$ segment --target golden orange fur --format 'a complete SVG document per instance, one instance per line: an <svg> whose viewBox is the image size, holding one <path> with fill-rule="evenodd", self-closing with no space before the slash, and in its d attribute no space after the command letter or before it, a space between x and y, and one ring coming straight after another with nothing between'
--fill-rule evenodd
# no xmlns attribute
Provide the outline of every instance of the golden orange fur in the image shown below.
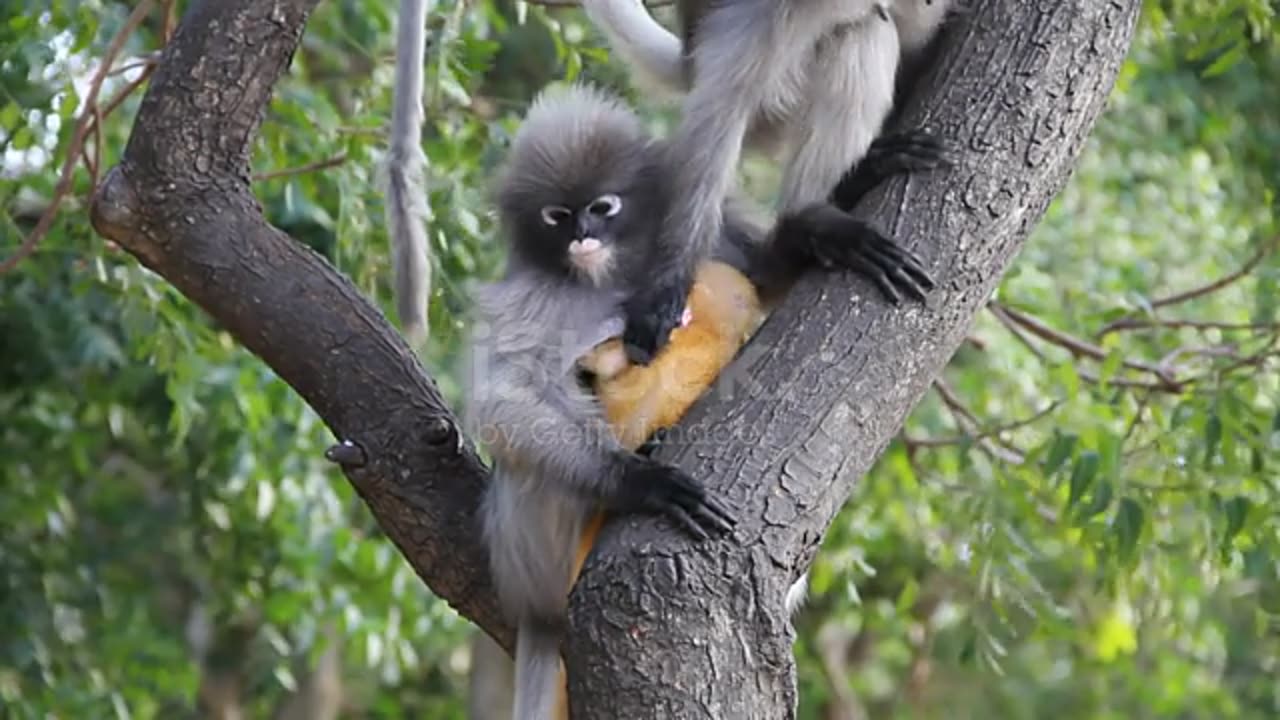
<svg viewBox="0 0 1280 720"><path fill-rule="evenodd" d="M700 267L688 300L691 317L687 324L673 331L670 340L649 366L631 365L627 362L620 339L615 338L598 345L578 363L596 376L595 389L614 432L623 446L633 450L641 445L658 429L674 425L712 384L763 319L760 303L754 286L737 270L723 263L710 261Z"/></svg>
<svg viewBox="0 0 1280 720"><path fill-rule="evenodd" d="M603 342L578 361L580 366L595 375L594 388L616 437L629 451L638 448L658 429L673 426L711 385L762 321L763 313L755 287L736 268L712 260L701 264L688 300L689 323L673 331L669 342L648 366L631 365L626 358L620 338ZM605 513L597 513L586 526L578 550L573 573L574 583L605 521ZM568 719L567 688L562 678L557 715Z"/></svg>

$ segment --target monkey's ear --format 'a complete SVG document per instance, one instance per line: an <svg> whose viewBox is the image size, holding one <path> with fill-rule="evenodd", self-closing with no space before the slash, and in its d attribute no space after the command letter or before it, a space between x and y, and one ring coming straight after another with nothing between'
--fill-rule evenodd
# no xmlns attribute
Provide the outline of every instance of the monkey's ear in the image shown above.
<svg viewBox="0 0 1280 720"><path fill-rule="evenodd" d="M596 346L578 360L578 365L585 370L595 375L598 380L606 381L615 377L628 367L629 363L620 339L613 338Z"/></svg>

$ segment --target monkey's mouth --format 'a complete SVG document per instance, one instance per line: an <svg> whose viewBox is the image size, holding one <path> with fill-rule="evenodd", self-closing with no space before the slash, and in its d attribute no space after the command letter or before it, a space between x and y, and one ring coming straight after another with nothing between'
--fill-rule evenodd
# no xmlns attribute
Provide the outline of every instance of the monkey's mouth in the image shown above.
<svg viewBox="0 0 1280 720"><path fill-rule="evenodd" d="M570 257L576 261L583 260L588 260L593 257L599 255L604 249L603 243L597 238L589 237L578 240L574 240L569 243L568 250Z"/></svg>
<svg viewBox="0 0 1280 720"><path fill-rule="evenodd" d="M608 274L612 267L613 255L609 248L597 238L588 237L580 240L574 240L569 243L568 252L570 263L579 271L585 275L594 283L602 282Z"/></svg>

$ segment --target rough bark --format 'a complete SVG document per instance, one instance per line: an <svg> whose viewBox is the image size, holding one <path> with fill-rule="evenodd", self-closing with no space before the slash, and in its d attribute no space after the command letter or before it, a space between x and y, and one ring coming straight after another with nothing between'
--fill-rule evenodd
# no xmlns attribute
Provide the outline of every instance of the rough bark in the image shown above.
<svg viewBox="0 0 1280 720"><path fill-rule="evenodd" d="M740 525L727 541L697 544L648 519L615 520L603 533L573 594L567 660L574 717L606 718L789 718L795 715L796 695L790 631L782 611L783 592L808 564L837 511L963 340L974 317L1068 175L1114 83L1140 10L1140 0L976 1L941 38L934 70L917 85L898 124L908 127L927 125L953 141L957 150L954 169L889 182L859 207L859 214L892 231L924 258L940 284L925 309L907 304L896 310L879 301L871 285L848 277L814 274L799 285L728 371L732 393L707 395L686 418L686 441L659 454L704 480L738 510Z"/></svg>
<svg viewBox="0 0 1280 720"><path fill-rule="evenodd" d="M343 470L387 534L435 593L509 647L513 636L499 614L487 574L487 557L478 543L458 541L476 537L473 517L487 473L417 358L379 310L318 255L268 224L249 186L249 156L273 86L287 68L309 13L320 0L199 0L188 10L153 76L122 159L104 180L90 210L94 227L174 285L269 366L316 410L337 438L355 443L366 461Z"/></svg>
<svg viewBox="0 0 1280 720"><path fill-rule="evenodd" d="M809 562L834 514L952 353L1019 246L1063 183L1113 81L1138 12L1139 0L985 0L946 33L937 70L916 90L903 121L910 126L924 121L960 143L956 169L891 183L864 202L861 212L917 247L942 283L927 308L888 309L867 286L843 277L813 277L802 283L730 371L739 379L732 397L712 396L695 409L686 427L715 427L703 440L662 451L696 474L737 508L742 522L732 539L696 546L654 520L612 522L574 595L568 662L577 717L792 717L796 700L789 632L780 609L783 590ZM317 411L338 438L356 443L364 464L343 469L384 529L431 589L509 648L512 633L496 612L483 547L456 539L475 537L473 519L486 473L431 380L387 320L325 261L266 223L248 185L249 153L273 85L286 68L315 0L200 0L190 8L151 82L121 163L109 173L92 205L93 226L176 286L269 365Z"/></svg>

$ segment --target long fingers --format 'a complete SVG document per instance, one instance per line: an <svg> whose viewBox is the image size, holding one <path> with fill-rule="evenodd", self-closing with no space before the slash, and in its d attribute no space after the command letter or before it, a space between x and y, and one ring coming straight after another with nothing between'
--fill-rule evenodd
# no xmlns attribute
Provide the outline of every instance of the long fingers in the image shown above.
<svg viewBox="0 0 1280 720"><path fill-rule="evenodd" d="M816 226L810 239L812 254L817 262L827 268L836 267L856 273L872 281L888 302L899 305L903 293L920 302L926 301L925 291L936 286L916 255L904 249L869 225L845 215L838 224Z"/></svg>

